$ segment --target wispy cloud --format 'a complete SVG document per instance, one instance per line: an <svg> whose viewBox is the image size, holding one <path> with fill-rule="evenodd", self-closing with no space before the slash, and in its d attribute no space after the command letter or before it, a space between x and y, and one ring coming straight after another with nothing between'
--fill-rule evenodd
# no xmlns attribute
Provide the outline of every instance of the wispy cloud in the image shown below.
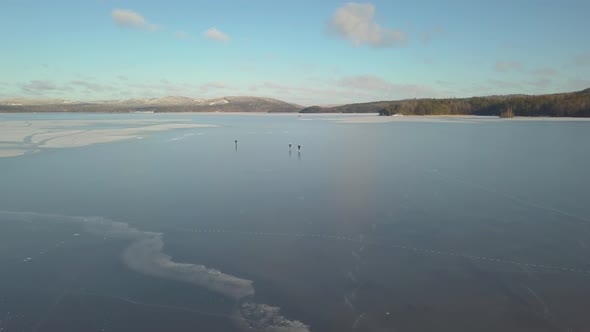
<svg viewBox="0 0 590 332"><path fill-rule="evenodd" d="M335 34L352 42L354 46L358 47L363 45L367 45L375 47L387 47L398 46L404 44L407 38L405 33L399 30L391 29L382 27L374 20L375 14L375 6L371 4L363 4L350 2L338 8L329 22L329 29Z"/></svg>
<svg viewBox="0 0 590 332"><path fill-rule="evenodd" d="M252 73L256 71L256 69L257 69L255 65L248 63L244 63L234 66L234 68L242 72Z"/></svg>
<svg viewBox="0 0 590 332"><path fill-rule="evenodd" d="M369 75L361 75L355 76L342 78L337 81L337 84L342 87L357 89L384 91L391 91L394 89L394 85L378 77Z"/></svg>
<svg viewBox="0 0 590 332"><path fill-rule="evenodd" d="M236 88L228 84L220 82L208 82L210 83L202 84L199 88L202 93L207 93L210 91L223 90L230 89L234 89Z"/></svg>
<svg viewBox="0 0 590 332"><path fill-rule="evenodd" d="M149 22L140 14L136 12L130 10L120 9L114 9L111 14L112 19L115 24L120 27L125 28L132 28L153 31L158 30L160 26Z"/></svg>
<svg viewBox="0 0 590 332"><path fill-rule="evenodd" d="M130 83L125 85L126 91L132 91L134 95L139 95L152 98L155 97L160 97L168 95L176 95L193 96L196 92L196 87L188 83L180 84L168 81L167 79L162 79L155 83L150 82L134 83Z"/></svg>
<svg viewBox="0 0 590 332"><path fill-rule="evenodd" d="M42 80L32 80L24 84L20 85L21 90L26 93L33 94L41 94L63 92L67 91L71 93L78 91L86 94L95 93L108 93L116 90L115 86L106 84L97 83L93 81L83 80L74 80L60 84L52 81Z"/></svg>
<svg viewBox="0 0 590 332"><path fill-rule="evenodd" d="M36 94L41 94L46 92L57 91L66 91L71 90L71 87L58 85L54 82L43 80L32 80L27 83L21 85L21 88L24 92Z"/></svg>
<svg viewBox="0 0 590 332"><path fill-rule="evenodd" d="M68 83L72 86L79 87L85 89L85 93L97 92L101 92L114 91L115 89L113 86L100 84L98 83L91 82L79 80L74 80L76 81L71 81Z"/></svg>
<svg viewBox="0 0 590 332"><path fill-rule="evenodd" d="M370 101L426 97L435 97L439 96L439 92L430 86L409 84L401 84L388 81L376 76L368 75L361 75L357 76L347 76L336 79L321 79L313 80L309 79L298 84L287 84L282 82L272 81L266 81L255 84L249 86L249 92L263 96L272 95L276 97L305 105L363 102Z"/></svg>
<svg viewBox="0 0 590 332"><path fill-rule="evenodd" d="M531 73L536 76L555 76L558 74L557 70L554 69L550 67L543 67L533 70Z"/></svg>
<svg viewBox="0 0 590 332"><path fill-rule="evenodd" d="M332 86L327 87L320 84L310 84L306 85L286 84L273 81L266 81L259 83L250 85L248 89L250 93L262 96L268 96L270 92L274 97L305 105L333 103L337 100L343 102L351 102L361 100L376 100L374 96L366 91L352 91Z"/></svg>
<svg viewBox="0 0 590 332"><path fill-rule="evenodd" d="M494 67L495 71L503 73L513 72L514 71L519 71L523 69L523 66L521 62L517 61L497 61L494 65Z"/></svg>
<svg viewBox="0 0 590 332"><path fill-rule="evenodd" d="M221 42L228 42L231 40L230 36L214 27L212 27L203 32L203 36L206 38L216 41Z"/></svg>
<svg viewBox="0 0 590 332"><path fill-rule="evenodd" d="M493 79L489 79L488 81L487 79L487 83L497 88L502 88L502 89L506 88L515 89L519 89L522 87L520 83L510 81Z"/></svg>
<svg viewBox="0 0 590 332"><path fill-rule="evenodd" d="M0 96L4 96L5 87L9 85L3 82L0 82Z"/></svg>
<svg viewBox="0 0 590 332"><path fill-rule="evenodd" d="M526 82L528 84L533 86L537 88L545 88L550 86L553 82L551 79L543 77L541 77L535 80Z"/></svg>
<svg viewBox="0 0 590 332"><path fill-rule="evenodd" d="M450 81L442 80L436 80L435 83L436 83L443 86L450 86L455 85L455 83Z"/></svg>
<svg viewBox="0 0 590 332"><path fill-rule="evenodd" d="M590 53L586 53L584 54L578 54L578 55L574 57L573 62L574 65L581 67L590 66Z"/></svg>
<svg viewBox="0 0 590 332"><path fill-rule="evenodd" d="M353 76L341 78L336 82L338 86L357 90L361 90L385 93L385 96L390 95L392 99L394 96L403 98L426 97L431 97L436 96L436 92L432 87L424 85L406 84L393 83L376 76L368 75L360 75L358 76Z"/></svg>
<svg viewBox="0 0 590 332"><path fill-rule="evenodd" d="M419 37L422 42L426 44L429 43L435 38L443 34L444 32L444 28L440 26L438 26L430 30L422 32Z"/></svg>
<svg viewBox="0 0 590 332"><path fill-rule="evenodd" d="M573 79L569 79L567 83L568 88L572 90L581 90L585 89L590 88L590 79L586 79L574 78Z"/></svg>

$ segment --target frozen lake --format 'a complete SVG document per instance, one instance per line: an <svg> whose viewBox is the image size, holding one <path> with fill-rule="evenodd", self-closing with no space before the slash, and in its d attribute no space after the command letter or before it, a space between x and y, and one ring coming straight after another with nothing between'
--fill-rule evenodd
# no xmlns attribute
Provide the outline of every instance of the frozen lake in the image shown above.
<svg viewBox="0 0 590 332"><path fill-rule="evenodd" d="M586 310L590 305L590 146L590 120L500 119L467 117L385 118L353 115L109 114L0 114L0 205L0 331L163 331L173 319L178 331L241 331L251 327L271 331L583 331L590 323Z"/></svg>

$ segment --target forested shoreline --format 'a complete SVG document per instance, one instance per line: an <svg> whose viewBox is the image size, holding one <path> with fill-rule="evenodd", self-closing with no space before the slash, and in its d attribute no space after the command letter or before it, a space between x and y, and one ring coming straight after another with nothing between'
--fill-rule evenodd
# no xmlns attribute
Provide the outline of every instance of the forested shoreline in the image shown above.
<svg viewBox="0 0 590 332"><path fill-rule="evenodd" d="M343 105L329 108L316 106L308 107L299 112L304 113L378 113L382 115L469 115L510 117L515 116L538 116L561 117L590 117L590 88L579 92L542 95L521 95L457 98L435 99L416 99L396 101Z"/></svg>

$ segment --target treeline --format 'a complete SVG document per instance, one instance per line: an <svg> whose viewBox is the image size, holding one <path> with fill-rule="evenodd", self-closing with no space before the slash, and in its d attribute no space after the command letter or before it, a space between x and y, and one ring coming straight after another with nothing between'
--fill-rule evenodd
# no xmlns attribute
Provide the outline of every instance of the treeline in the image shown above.
<svg viewBox="0 0 590 332"><path fill-rule="evenodd" d="M304 108L298 112L302 113L377 113L381 110L390 105L394 103L398 103L400 102L384 101L379 102L361 103L353 104L349 104L332 107L313 106Z"/></svg>
<svg viewBox="0 0 590 332"><path fill-rule="evenodd" d="M300 112L315 112L319 111L333 113L378 113L385 115L401 114L406 115L461 115L504 116L508 117L515 116L539 116L562 117L590 117L590 88L579 92L545 95L531 96L523 95L483 97L439 99L419 99L385 102L346 105L328 108L311 107Z"/></svg>

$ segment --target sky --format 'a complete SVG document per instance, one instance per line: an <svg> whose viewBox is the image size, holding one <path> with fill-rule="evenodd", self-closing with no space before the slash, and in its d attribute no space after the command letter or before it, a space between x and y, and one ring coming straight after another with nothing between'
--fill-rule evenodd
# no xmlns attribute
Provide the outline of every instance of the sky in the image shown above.
<svg viewBox="0 0 590 332"><path fill-rule="evenodd" d="M62 1L0 0L0 97L59 98L86 101L113 99L152 98L172 95L199 98L245 95L271 97L307 106L429 97L434 98L505 94L539 94L581 90L590 87L590 0L502 0L490 1L468 0L373 0L365 3L330 0L217 0L213 1L75 0Z"/></svg>

